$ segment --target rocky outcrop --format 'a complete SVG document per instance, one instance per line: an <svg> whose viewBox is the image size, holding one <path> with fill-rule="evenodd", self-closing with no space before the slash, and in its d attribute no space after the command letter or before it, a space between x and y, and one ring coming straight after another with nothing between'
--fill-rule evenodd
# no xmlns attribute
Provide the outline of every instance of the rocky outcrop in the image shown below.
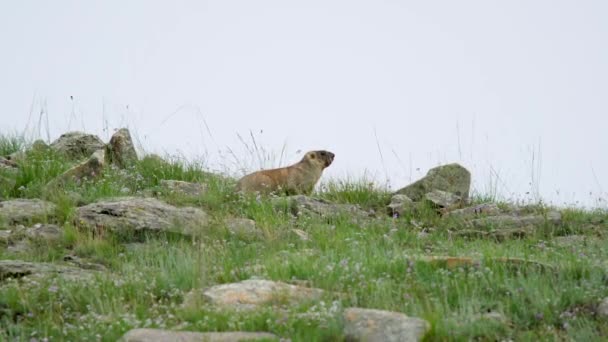
<svg viewBox="0 0 608 342"><path fill-rule="evenodd" d="M38 199L14 199L0 202L0 227L4 224L10 226L20 224L29 224L37 222L46 222L55 218L56 206L52 203Z"/></svg>
<svg viewBox="0 0 608 342"><path fill-rule="evenodd" d="M168 342L172 341L187 342L216 342L263 341L277 341L280 339L275 335L263 332L200 332L174 331L158 329L151 329L142 328L129 331L118 340L120 342Z"/></svg>
<svg viewBox="0 0 608 342"><path fill-rule="evenodd" d="M55 151L66 156L70 159L75 160L91 156L96 151L105 148L105 145L101 139L95 135L79 132L69 132L62 135L57 139L51 143L50 147Z"/></svg>
<svg viewBox="0 0 608 342"><path fill-rule="evenodd" d="M129 130L125 128L121 128L112 136L107 146L107 150L108 160L110 164L115 165L120 168L125 168L137 161L138 159L137 153L132 140Z"/></svg>
<svg viewBox="0 0 608 342"><path fill-rule="evenodd" d="M332 217L342 215L347 215L353 217L364 218L369 216L369 214L361 209L357 205L349 204L338 204L323 200L301 195L294 195L296 196L278 197L271 199L273 205L277 208L287 208L294 216L307 215L317 215L323 217Z"/></svg>
<svg viewBox="0 0 608 342"><path fill-rule="evenodd" d="M187 235L192 235L205 229L209 222L208 215L201 209L189 207L178 208L156 199L150 198L122 197L101 201L77 208L75 224L80 227L95 230L105 230L117 232L169 232Z"/></svg>
<svg viewBox="0 0 608 342"><path fill-rule="evenodd" d="M419 180L395 192L395 194L405 194L411 199L416 202L422 200L426 194L435 190L439 190L460 196L463 201L467 201L469 196L469 192L471 181L471 174L467 169L458 164L454 163L436 167L429 170L426 176Z"/></svg>
<svg viewBox="0 0 608 342"><path fill-rule="evenodd" d="M305 287L267 280L257 279L249 279L237 283L223 284L214 286L202 292L202 299L206 302L210 303L218 307L227 309L248 310L255 309L262 305L271 304L276 301L294 303L302 301L319 299L322 295L324 290ZM195 290L188 295L184 302L184 307L190 307L197 304L197 296L201 293Z"/></svg>
<svg viewBox="0 0 608 342"><path fill-rule="evenodd" d="M344 312L343 316L344 320L344 333L347 341L375 341L398 342L421 341L430 328L430 324L421 318L409 317L402 313L370 309L356 308L347 308Z"/></svg>

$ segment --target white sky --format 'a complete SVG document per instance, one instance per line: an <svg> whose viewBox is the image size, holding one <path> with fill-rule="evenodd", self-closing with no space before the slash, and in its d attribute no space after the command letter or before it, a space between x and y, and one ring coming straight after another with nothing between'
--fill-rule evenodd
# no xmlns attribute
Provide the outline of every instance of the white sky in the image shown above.
<svg viewBox="0 0 608 342"><path fill-rule="evenodd" d="M296 162L307 149L328 149L338 156L322 179L368 176L397 189L424 175L428 169L442 163L459 162L472 171L475 190L514 199L528 199L538 195L553 204L576 203L606 207L608 184L608 137L608 1L511 0L507 1L148 1L5 1L0 4L0 132L23 132L53 139L68 130L86 130L108 139L114 128L128 126L148 152L179 152L189 158L204 158L210 167L239 175L256 168ZM269 161L263 162L248 152L237 136L241 135L252 149L250 130ZM278 157L285 146L285 156L281 162Z"/></svg>

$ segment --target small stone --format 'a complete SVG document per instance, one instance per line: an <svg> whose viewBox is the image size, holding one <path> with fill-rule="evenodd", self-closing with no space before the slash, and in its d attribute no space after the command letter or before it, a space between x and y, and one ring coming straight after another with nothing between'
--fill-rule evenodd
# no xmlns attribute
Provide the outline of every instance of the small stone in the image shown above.
<svg viewBox="0 0 608 342"><path fill-rule="evenodd" d="M37 224L32 227L28 228L25 232L26 236L31 239L35 240L56 241L60 239L63 235L63 230L59 226L52 224Z"/></svg>
<svg viewBox="0 0 608 342"><path fill-rule="evenodd" d="M233 234L246 237L261 237L263 234L263 232L257 228L256 223L254 220L243 218L230 218L225 220L225 225L228 230Z"/></svg>
<svg viewBox="0 0 608 342"><path fill-rule="evenodd" d="M395 217L399 217L404 215L408 213L413 213L415 210L415 204L407 195L401 194L397 194L392 196L390 204L387 206L389 210L389 215Z"/></svg>
<svg viewBox="0 0 608 342"><path fill-rule="evenodd" d="M347 308L343 314L345 323L344 332L347 341L373 341L398 342L421 341L430 329L430 324L426 321L422 319L408 316L402 313L371 309L355 308Z"/></svg>
<svg viewBox="0 0 608 342"><path fill-rule="evenodd" d="M168 342L172 341L187 342L216 342L261 341L278 341L278 336L264 332L200 332L174 331L158 329L142 328L137 329L133 329L129 331L119 339L119 342Z"/></svg>
<svg viewBox="0 0 608 342"><path fill-rule="evenodd" d="M296 235L303 241L309 241L310 239L310 237L308 233L300 229L299 229L294 228L290 230Z"/></svg>

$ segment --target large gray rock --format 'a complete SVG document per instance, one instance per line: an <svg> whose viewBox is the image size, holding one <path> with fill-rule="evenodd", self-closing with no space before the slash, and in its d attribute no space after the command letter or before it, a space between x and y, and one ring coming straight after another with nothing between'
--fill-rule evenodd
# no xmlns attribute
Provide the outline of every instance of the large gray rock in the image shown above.
<svg viewBox="0 0 608 342"><path fill-rule="evenodd" d="M245 310L250 310L255 309L262 305L268 304L278 300L293 303L309 300L314 300L320 298L323 294L323 290L314 288L305 287L267 280L257 279L249 279L237 283L223 284L214 286L206 290L202 294L204 300L219 307L223 308ZM186 308L196 302L196 293L192 292L184 302Z"/></svg>
<svg viewBox="0 0 608 342"><path fill-rule="evenodd" d="M208 215L199 208L185 207L179 208L153 198L120 197L101 201L77 208L75 221L78 226L94 230L106 230L118 232L140 231L157 232L171 232L186 235L192 235L205 229L209 222Z"/></svg>
<svg viewBox="0 0 608 342"><path fill-rule="evenodd" d="M402 313L370 309L356 308L349 308L344 311L344 333L347 341L369 341L398 342L421 341L430 328L430 324L421 318L409 317Z"/></svg>
<svg viewBox="0 0 608 342"><path fill-rule="evenodd" d="M460 196L462 200L466 202L468 200L471 180L471 175L469 171L457 163L453 163L437 167L430 169L425 177L397 191L396 194L404 194L414 201L419 201L423 199L424 195L434 190L440 190Z"/></svg>
<svg viewBox="0 0 608 342"><path fill-rule="evenodd" d="M96 151L86 160L79 163L66 171L48 183L47 187L53 187L62 185L71 180L78 182L88 179L89 180L97 178L101 175L106 164L106 154L104 148Z"/></svg>
<svg viewBox="0 0 608 342"><path fill-rule="evenodd" d="M119 342L203 342L222 342L255 341L278 341L278 336L264 332L199 332L173 331L157 329L139 328L141 329L134 329L129 331L119 339Z"/></svg>
<svg viewBox="0 0 608 342"><path fill-rule="evenodd" d="M112 136L107 146L108 159L110 163L120 168L125 168L138 160L138 156L131 137L129 130L125 128L121 128Z"/></svg>
<svg viewBox="0 0 608 342"><path fill-rule="evenodd" d="M15 199L11 200L0 202L0 227L3 223L7 225L28 224L38 222L45 222L55 218L55 214L56 206L52 203L38 199Z"/></svg>
<svg viewBox="0 0 608 342"><path fill-rule="evenodd" d="M369 216L369 214L361 209L357 205L349 204L338 204L323 200L310 197L303 195L294 195L296 196L277 197L272 199L271 201L274 206L279 208L287 206L292 214L297 216L302 215L318 215L324 217L329 217L343 215L348 215L352 217L364 218Z"/></svg>
<svg viewBox="0 0 608 342"><path fill-rule="evenodd" d="M62 135L57 139L51 143L50 147L57 152L66 156L71 159L77 160L82 158L91 156L96 151L105 148L105 145L101 139L95 135L79 132L69 132Z"/></svg>

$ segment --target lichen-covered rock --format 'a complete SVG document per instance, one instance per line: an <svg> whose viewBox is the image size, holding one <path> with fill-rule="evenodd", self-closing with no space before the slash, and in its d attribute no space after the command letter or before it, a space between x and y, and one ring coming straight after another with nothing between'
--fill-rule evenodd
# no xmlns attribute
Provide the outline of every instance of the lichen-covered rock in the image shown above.
<svg viewBox="0 0 608 342"><path fill-rule="evenodd" d="M131 137L129 130L125 128L121 128L112 136L107 146L108 161L113 165L115 165L120 168L125 168L138 160L138 156Z"/></svg>
<svg viewBox="0 0 608 342"><path fill-rule="evenodd" d="M263 232L257 228L256 223L254 220L243 218L229 218L224 221L225 226L229 232L238 236L247 237L259 237L263 235Z"/></svg>
<svg viewBox="0 0 608 342"><path fill-rule="evenodd" d="M364 218L369 216L369 214L361 209L357 205L349 204L338 204L323 200L302 195L294 195L296 196L277 197L272 199L271 201L274 206L278 208L283 208L287 207L293 215L299 216L302 215L318 215L324 217L330 217L342 215L348 215L352 217Z"/></svg>
<svg viewBox="0 0 608 342"><path fill-rule="evenodd" d="M25 235L32 240L55 241L59 240L63 235L63 229L55 224L41 224L39 223L25 230Z"/></svg>
<svg viewBox="0 0 608 342"><path fill-rule="evenodd" d="M390 204L388 206L389 215L396 217L402 216L405 214L414 212L416 206L414 202L407 196L403 194L397 194L392 196Z"/></svg>
<svg viewBox="0 0 608 342"><path fill-rule="evenodd" d="M214 286L202 292L202 297L205 301L222 308L245 310L255 309L261 305L270 304L274 302L281 302L294 303L302 301L319 299L322 295L324 290L305 287L267 280L257 279L249 279L237 283L223 284ZM188 307L196 303L197 292L192 292L184 302L184 306Z"/></svg>
<svg viewBox="0 0 608 342"><path fill-rule="evenodd" d="M426 321L422 319L414 317L410 317L402 313L371 309L357 308L347 308L344 312L343 316L344 320L344 333L347 341L358 341L365 342L369 341L398 342L421 341L430 328L430 324Z"/></svg>
<svg viewBox="0 0 608 342"><path fill-rule="evenodd" d="M145 232L169 232L187 235L193 235L207 228L209 220L207 214L200 209L189 207L176 207L154 198L121 197L101 201L77 208L75 221L78 226L94 230L106 230L120 232L140 231Z"/></svg>
<svg viewBox="0 0 608 342"><path fill-rule="evenodd" d="M547 223L557 225L561 223L561 214L557 211L550 211L546 216L542 215L526 215L522 216L512 215L506 215L490 216L471 220L472 226L476 228L493 229L516 228L523 228L531 226L537 227Z"/></svg>
<svg viewBox="0 0 608 342"><path fill-rule="evenodd" d="M202 196L206 194L207 190L207 184L197 183L175 180L162 180L158 183L163 194L169 194L178 195L186 197L197 198Z"/></svg>
<svg viewBox="0 0 608 342"><path fill-rule="evenodd" d="M71 159L76 160L91 156L96 151L105 148L105 145L101 139L95 135L79 132L69 132L62 135L57 139L51 143L50 147L57 152L66 156Z"/></svg>
<svg viewBox="0 0 608 342"><path fill-rule="evenodd" d="M106 164L106 154L104 149L101 149L94 152L87 160L83 161L69 169L48 183L47 187L53 187L62 185L71 180L78 182L88 179L95 179L101 175Z"/></svg>
<svg viewBox="0 0 608 342"><path fill-rule="evenodd" d="M471 174L467 169L456 163L436 167L429 170L426 176L419 180L397 191L396 194L404 194L414 201L417 202L423 199L424 195L434 190L439 190L454 194L461 197L464 202L468 201L471 179Z"/></svg>
<svg viewBox="0 0 608 342"><path fill-rule="evenodd" d="M493 216L502 214L504 212L494 203L484 203L477 205L447 212L442 216L447 217L469 218L477 216Z"/></svg>
<svg viewBox="0 0 608 342"><path fill-rule="evenodd" d="M452 193L436 189L429 192L424 195L424 199L429 202L436 207L441 208L449 208L453 207L457 205L462 201L461 197Z"/></svg>
<svg viewBox="0 0 608 342"><path fill-rule="evenodd" d="M29 224L39 222L46 222L55 218L56 206L52 203L38 199L14 199L0 202L0 227L3 225Z"/></svg>
<svg viewBox="0 0 608 342"><path fill-rule="evenodd" d="M158 329L142 328L137 329L133 329L129 331L119 339L119 342L170 342L174 341L183 342L217 342L262 341L279 341L278 336L264 332L200 332L174 331Z"/></svg>

